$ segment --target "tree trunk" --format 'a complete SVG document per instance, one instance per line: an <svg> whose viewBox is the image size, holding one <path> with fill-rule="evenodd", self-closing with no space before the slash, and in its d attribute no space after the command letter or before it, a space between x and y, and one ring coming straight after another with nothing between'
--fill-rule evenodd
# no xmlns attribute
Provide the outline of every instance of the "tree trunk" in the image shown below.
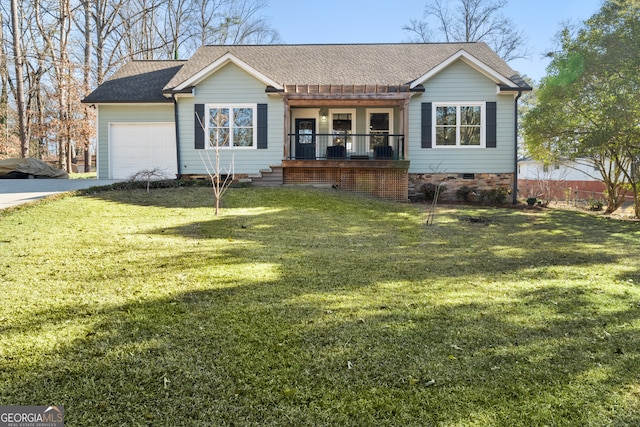
<svg viewBox="0 0 640 427"><path fill-rule="evenodd" d="M24 61L20 44L21 35L18 11L18 0L11 0L12 30L15 72L16 86L16 98L19 134L21 150L21 157L25 158L29 156L29 142L26 135L26 115L24 90L23 61Z"/></svg>
<svg viewBox="0 0 640 427"><path fill-rule="evenodd" d="M4 25L3 16L0 12L0 87L0 125L5 126L7 125L8 115L8 72L7 57L4 46L4 36L3 29ZM8 141L4 142L8 144Z"/></svg>
<svg viewBox="0 0 640 427"><path fill-rule="evenodd" d="M633 194L634 210L634 215L635 217L640 219L640 198L639 187L638 183L632 183L631 186Z"/></svg>
<svg viewBox="0 0 640 427"><path fill-rule="evenodd" d="M91 4L89 0L83 0L84 24L84 55L83 78L83 96L87 96L90 92L91 88L92 44L91 19ZM88 172L90 169L90 161L91 157L90 150L90 140L85 140L83 148L83 154L84 168L83 172ZM85 122L90 123L89 107L85 105L83 108L83 115Z"/></svg>

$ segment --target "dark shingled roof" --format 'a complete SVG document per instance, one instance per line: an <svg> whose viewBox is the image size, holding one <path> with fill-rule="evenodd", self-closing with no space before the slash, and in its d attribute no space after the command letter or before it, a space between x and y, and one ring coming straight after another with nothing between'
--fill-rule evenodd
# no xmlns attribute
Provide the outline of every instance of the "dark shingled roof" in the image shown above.
<svg viewBox="0 0 640 427"><path fill-rule="evenodd" d="M151 103L171 103L172 100L162 95L162 88L170 81L187 61L139 61L135 60L126 64L111 77L83 99L82 103L134 103L138 102Z"/></svg>
<svg viewBox="0 0 640 427"><path fill-rule="evenodd" d="M505 87L530 90L529 86L490 48L484 43L403 43L399 44L339 44L317 45L225 45L202 46L188 61L134 61L126 65L82 101L86 103L131 102L172 102L161 93L170 92L202 71L217 60L229 53L271 80L284 87L288 85L358 85L401 86L410 84L462 50L514 84Z"/></svg>

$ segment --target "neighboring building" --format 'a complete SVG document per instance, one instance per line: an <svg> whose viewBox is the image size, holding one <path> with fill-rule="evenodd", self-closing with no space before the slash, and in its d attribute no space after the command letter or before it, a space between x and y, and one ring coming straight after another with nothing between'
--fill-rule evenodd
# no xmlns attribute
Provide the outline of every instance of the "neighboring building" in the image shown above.
<svg viewBox="0 0 640 427"><path fill-rule="evenodd" d="M406 200L409 185L446 181L449 189L461 184L483 188L513 188L516 168L516 108L519 95L532 89L484 43L203 46L187 61L130 61L82 101L98 109L98 178L126 178L143 169L160 169L173 176L198 176L206 173L203 161L216 143L220 145L221 165L233 164L235 175L254 178L269 171L282 171L277 180L284 183L323 183L354 191L363 191L390 199Z"/></svg>
<svg viewBox="0 0 640 427"><path fill-rule="evenodd" d="M597 199L602 198L605 187L604 183L598 179L600 173L596 166L587 159L552 165L546 165L529 157L519 159L518 165L518 186L519 196L524 198L532 196L537 197L543 196L550 200L565 200ZM541 194L546 191L545 195Z"/></svg>

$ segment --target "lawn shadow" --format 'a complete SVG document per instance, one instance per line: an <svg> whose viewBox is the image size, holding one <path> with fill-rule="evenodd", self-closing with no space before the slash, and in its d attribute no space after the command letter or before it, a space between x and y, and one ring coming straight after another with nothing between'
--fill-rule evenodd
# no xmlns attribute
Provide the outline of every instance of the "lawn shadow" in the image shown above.
<svg viewBox="0 0 640 427"><path fill-rule="evenodd" d="M640 305L606 311L604 305L592 303L586 290L549 287L519 292L511 302L492 301L452 304L426 292L411 303L390 293L364 300L357 290L345 290L341 297L357 299L350 306L321 296L305 286L287 292L283 284L267 282L179 293L171 296L124 304L94 312L71 312L49 319L41 328L59 327L62 332L75 315L88 321L84 334L44 355L22 373L21 381L12 383L0 393L27 401L52 401L64 406L70 425L200 425L397 425L398 419L407 425L446 425L477 424L511 426L563 424L582 425L631 424L640 420L637 395L633 398L640 375L640 343L635 329L630 327L640 315ZM629 393L627 407L612 398Z"/></svg>
<svg viewBox="0 0 640 427"><path fill-rule="evenodd" d="M326 322L323 328L316 321L306 328L309 358L315 361L314 374L330 372L334 375L318 380L329 390L350 390L341 396L353 395L356 406L351 409L353 416L368 418L368 425L375 425L376 419L371 410L386 401L401 401L400 414L392 414L392 405L386 405L385 419L395 416L409 420L422 419L425 425L600 425L609 424L632 425L640 420L636 382L640 379L640 341L632 325L640 314L640 308L630 306L611 313L588 305L586 298L564 288L547 288L539 293L525 292L510 304L492 302L452 305L438 305L418 302L410 306L384 306L365 317L361 311L349 322ZM627 393L629 400L624 408L610 409L612 398ZM364 395L372 389L385 391L365 402L356 401L355 396ZM530 313L541 306L547 314L546 318L533 318Z"/></svg>

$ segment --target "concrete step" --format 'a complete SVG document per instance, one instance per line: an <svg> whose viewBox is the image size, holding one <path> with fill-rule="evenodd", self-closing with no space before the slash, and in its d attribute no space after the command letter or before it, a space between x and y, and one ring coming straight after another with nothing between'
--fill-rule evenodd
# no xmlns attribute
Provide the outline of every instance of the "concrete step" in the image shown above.
<svg viewBox="0 0 640 427"><path fill-rule="evenodd" d="M282 185L283 181L283 172L281 166L272 166L268 169L260 170L260 176L251 177L252 181L252 186L261 187L270 187Z"/></svg>

